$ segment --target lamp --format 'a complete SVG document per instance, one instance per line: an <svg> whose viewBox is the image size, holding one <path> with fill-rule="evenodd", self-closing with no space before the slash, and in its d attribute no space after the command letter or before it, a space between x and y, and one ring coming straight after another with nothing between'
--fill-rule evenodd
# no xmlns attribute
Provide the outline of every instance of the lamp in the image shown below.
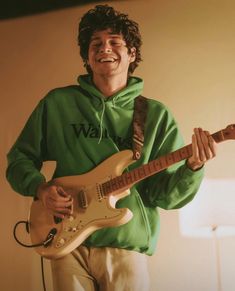
<svg viewBox="0 0 235 291"><path fill-rule="evenodd" d="M215 246L216 265L217 277L217 290L221 291L222 289L220 270L220 255L218 241L218 237L227 236L235 236L235 179L211 179L205 178L202 183L200 188L193 201L181 209L179 211L180 230L183 236L195 237L213 238Z"/></svg>

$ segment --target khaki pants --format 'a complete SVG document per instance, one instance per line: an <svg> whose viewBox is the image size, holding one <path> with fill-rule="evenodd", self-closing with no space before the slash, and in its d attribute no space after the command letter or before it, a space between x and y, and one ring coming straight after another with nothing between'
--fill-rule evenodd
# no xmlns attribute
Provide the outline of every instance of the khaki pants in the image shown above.
<svg viewBox="0 0 235 291"><path fill-rule="evenodd" d="M146 256L137 252L114 248L88 248L84 246L80 246L70 254L51 262L52 272L54 291L134 291L149 291L149 277L147 269L147 263Z"/></svg>

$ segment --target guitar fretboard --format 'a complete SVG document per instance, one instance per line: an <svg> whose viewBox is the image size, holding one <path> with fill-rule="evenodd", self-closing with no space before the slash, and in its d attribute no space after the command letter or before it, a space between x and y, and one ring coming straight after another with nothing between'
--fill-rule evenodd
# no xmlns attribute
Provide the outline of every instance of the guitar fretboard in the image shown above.
<svg viewBox="0 0 235 291"><path fill-rule="evenodd" d="M192 144L183 147L173 152L152 161L128 172L126 172L121 175L111 179L101 184L100 187L101 192L103 195L107 195L118 190L131 188L129 187L134 184L161 171L169 167L174 164L186 159L192 156ZM227 139L226 136L226 131L221 130L211 135L217 144L218 143L223 141Z"/></svg>

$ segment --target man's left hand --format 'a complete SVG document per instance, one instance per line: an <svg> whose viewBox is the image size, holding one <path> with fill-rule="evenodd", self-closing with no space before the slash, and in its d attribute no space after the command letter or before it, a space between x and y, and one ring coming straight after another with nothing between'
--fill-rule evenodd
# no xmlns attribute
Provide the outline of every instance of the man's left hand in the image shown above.
<svg viewBox="0 0 235 291"><path fill-rule="evenodd" d="M190 169L194 170L194 171L199 169L209 160L210 160L216 156L216 143L208 131L206 131L201 128L196 128L194 129L194 133L192 136L192 151L193 153L191 157L187 160L187 164Z"/></svg>

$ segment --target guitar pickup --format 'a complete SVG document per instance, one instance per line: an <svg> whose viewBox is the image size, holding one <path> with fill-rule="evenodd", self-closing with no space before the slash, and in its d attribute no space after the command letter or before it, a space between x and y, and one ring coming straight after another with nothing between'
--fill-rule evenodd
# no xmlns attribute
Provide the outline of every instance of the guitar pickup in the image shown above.
<svg viewBox="0 0 235 291"><path fill-rule="evenodd" d="M88 202L86 194L84 190L80 190L78 193L78 202L80 207L86 209L88 206Z"/></svg>

